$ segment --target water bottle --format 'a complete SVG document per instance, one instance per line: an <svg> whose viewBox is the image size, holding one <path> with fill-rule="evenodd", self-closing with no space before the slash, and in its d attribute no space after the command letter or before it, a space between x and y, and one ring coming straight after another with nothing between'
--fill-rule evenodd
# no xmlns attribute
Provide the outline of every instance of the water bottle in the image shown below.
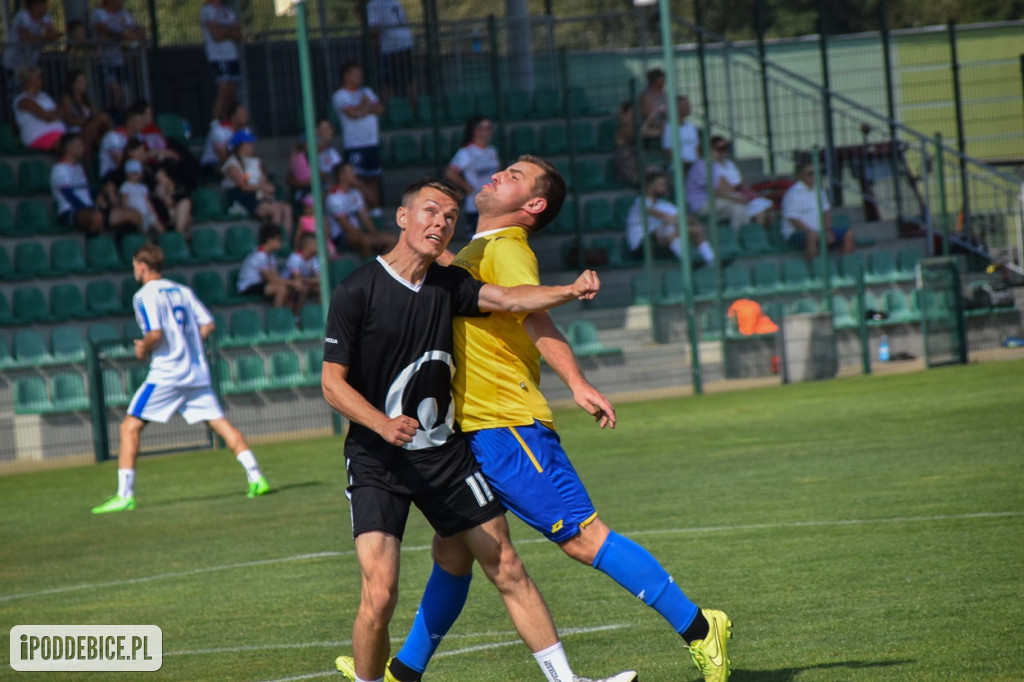
<svg viewBox="0 0 1024 682"><path fill-rule="evenodd" d="M480 34L478 29L473 29L472 34L472 51L475 55L481 53L482 49L482 44Z"/></svg>
<svg viewBox="0 0 1024 682"><path fill-rule="evenodd" d="M886 335L882 335L880 340L879 351L879 360L882 362L888 362L890 359L890 348L888 340Z"/></svg>

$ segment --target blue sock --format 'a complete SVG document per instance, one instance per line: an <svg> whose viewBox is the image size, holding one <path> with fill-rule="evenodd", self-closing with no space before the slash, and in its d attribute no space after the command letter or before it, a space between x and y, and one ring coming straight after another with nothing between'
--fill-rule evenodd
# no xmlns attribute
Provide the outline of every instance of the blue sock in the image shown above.
<svg viewBox="0 0 1024 682"><path fill-rule="evenodd" d="M420 673L424 672L430 659L445 636L458 617L467 599L472 575L462 576L453 576L435 564L425 589L411 629L403 645L396 658L408 667Z"/></svg>
<svg viewBox="0 0 1024 682"><path fill-rule="evenodd" d="M693 621L698 612L698 607L690 601L652 554L642 546L623 536L611 531L594 560L593 567L603 572L655 610L670 624L677 633L682 634Z"/></svg>

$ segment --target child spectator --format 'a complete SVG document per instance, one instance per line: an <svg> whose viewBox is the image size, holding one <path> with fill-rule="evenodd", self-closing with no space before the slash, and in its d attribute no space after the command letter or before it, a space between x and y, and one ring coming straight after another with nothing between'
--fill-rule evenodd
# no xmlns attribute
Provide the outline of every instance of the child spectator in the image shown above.
<svg viewBox="0 0 1024 682"><path fill-rule="evenodd" d="M308 298L317 298L320 294L320 275L316 235L304 231L300 236L298 246L289 256L285 265L285 271L291 280L298 283L300 290L295 308L300 309Z"/></svg>
<svg viewBox="0 0 1024 682"><path fill-rule="evenodd" d="M129 140L136 139L141 140L141 132L144 122L144 111L134 107L126 115L124 125L109 131L102 139L99 152L99 172L101 181L106 182L111 174L115 172L122 164L124 160L124 150Z"/></svg>
<svg viewBox="0 0 1024 682"><path fill-rule="evenodd" d="M143 164L137 159L128 159L124 165L125 180L121 184L118 190L121 198L121 205L138 211L142 219L141 227L151 238L164 231L165 227L159 219L150 197L149 189L143 181Z"/></svg>
<svg viewBox="0 0 1024 682"><path fill-rule="evenodd" d="M304 135L300 135L289 158L286 183L290 190L295 208L301 210L305 197L309 196L311 189L311 172L308 160L306 144Z"/></svg>
<svg viewBox="0 0 1024 682"><path fill-rule="evenodd" d="M258 295L271 300L275 307L282 307L290 304L296 314L301 306L295 306L293 299L299 291L299 284L281 276L274 253L280 250L283 244L281 229L277 225L263 224L259 231L259 246L244 259L239 272L237 283L237 292L244 295Z"/></svg>
<svg viewBox="0 0 1024 682"><path fill-rule="evenodd" d="M313 196L308 194L301 200L302 213L298 221L298 227L296 231L296 240L295 247L297 250L300 240L307 234L316 235L316 222L314 208ZM331 260L337 257L337 252L334 243L329 239L326 240L328 252L328 256Z"/></svg>

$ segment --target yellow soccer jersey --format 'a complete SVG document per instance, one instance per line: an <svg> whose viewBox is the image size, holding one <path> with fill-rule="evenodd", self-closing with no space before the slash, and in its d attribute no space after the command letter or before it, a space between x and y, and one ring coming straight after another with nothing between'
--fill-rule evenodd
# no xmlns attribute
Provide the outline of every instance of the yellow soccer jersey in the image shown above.
<svg viewBox="0 0 1024 682"><path fill-rule="evenodd" d="M457 420L463 431L531 424L537 419L550 425L554 422L551 409L539 389L540 371L540 355L522 324L525 314L493 312L484 317L458 317L454 318L455 374L453 385ZM483 282L506 287L540 283L536 257L527 242L527 230L519 226L487 232L475 238L459 252L453 264L466 269Z"/></svg>

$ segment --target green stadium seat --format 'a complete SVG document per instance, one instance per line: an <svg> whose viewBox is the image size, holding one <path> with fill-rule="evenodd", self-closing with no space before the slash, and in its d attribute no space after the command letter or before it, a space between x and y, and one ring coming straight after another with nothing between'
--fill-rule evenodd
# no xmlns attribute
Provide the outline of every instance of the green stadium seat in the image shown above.
<svg viewBox="0 0 1024 682"><path fill-rule="evenodd" d="M716 273L714 268L706 267L695 270L692 276L694 288L694 294L695 300L709 300L715 297L716 289Z"/></svg>
<svg viewBox="0 0 1024 682"><path fill-rule="evenodd" d="M101 315L122 315L131 313L130 307L123 305L115 284L105 280L99 280L86 283L85 297L88 310Z"/></svg>
<svg viewBox="0 0 1024 682"><path fill-rule="evenodd" d="M916 309L912 309L906 297L902 291L895 289L891 289L884 292L882 299L883 310L889 315L889 322L907 323L919 320L919 315Z"/></svg>
<svg viewBox="0 0 1024 682"><path fill-rule="evenodd" d="M119 370L111 368L103 370L101 376L104 402L106 407L121 407L127 405L130 397L125 388L124 378Z"/></svg>
<svg viewBox="0 0 1024 682"><path fill-rule="evenodd" d="M572 140L576 153L588 153L597 151L598 145L596 129L593 123L588 120L583 119L573 121L571 125Z"/></svg>
<svg viewBox="0 0 1024 682"><path fill-rule="evenodd" d="M24 151L22 146L15 132L10 123L4 122L0 122L0 154L12 154Z"/></svg>
<svg viewBox="0 0 1024 682"><path fill-rule="evenodd" d="M52 243L50 250L50 265L52 274L58 276L70 274L78 274L94 272L95 270L87 264L81 241L77 239L61 239Z"/></svg>
<svg viewBox="0 0 1024 682"><path fill-rule="evenodd" d="M561 234L573 232L576 228L576 220L577 216L574 202L570 200L564 203L562 208L555 220L549 226L547 230L553 233L557 233Z"/></svg>
<svg viewBox="0 0 1024 682"><path fill-rule="evenodd" d="M584 116L593 113L593 109L589 101L585 88L577 86L569 87L568 96L568 103L569 113L574 116Z"/></svg>
<svg viewBox="0 0 1024 682"><path fill-rule="evenodd" d="M0 161L0 196L10 196L18 193L17 179L13 168L5 161Z"/></svg>
<svg viewBox="0 0 1024 682"><path fill-rule="evenodd" d="M134 394L145 382L148 376L149 368L145 365L136 365L128 368L126 379L126 386L130 393Z"/></svg>
<svg viewBox="0 0 1024 682"><path fill-rule="evenodd" d="M753 264L750 269L751 280L757 292L763 294L776 292L782 290L778 265L774 262L758 261Z"/></svg>
<svg viewBox="0 0 1024 682"><path fill-rule="evenodd" d="M263 341L265 336L262 321L259 314L255 311L250 309L232 311L230 319L230 345L251 345Z"/></svg>
<svg viewBox="0 0 1024 682"><path fill-rule="evenodd" d="M106 235L100 235L87 240L85 246L85 256L87 265L95 272L104 271L116 271L124 269L124 265L118 254L117 247L113 239Z"/></svg>
<svg viewBox="0 0 1024 682"><path fill-rule="evenodd" d="M716 247L716 256L724 262L733 260L739 256L740 250L736 232L729 226L718 226L718 243ZM711 236L709 233L708 237L710 240Z"/></svg>
<svg viewBox="0 0 1024 682"><path fill-rule="evenodd" d="M867 283L887 283L897 281L900 277L896 270L896 265L894 256L891 251L881 250L871 252L868 256L868 268L866 278Z"/></svg>
<svg viewBox="0 0 1024 682"><path fill-rule="evenodd" d="M0 291L0 326L9 326L17 323L12 314L11 308L6 295L3 291Z"/></svg>
<svg viewBox="0 0 1024 682"><path fill-rule="evenodd" d="M40 414L48 411L53 407L47 392L45 380L41 377L20 377L14 380L14 408L15 414Z"/></svg>
<svg viewBox="0 0 1024 682"><path fill-rule="evenodd" d="M242 260L256 248L256 239L253 229L247 225L235 225L230 227L225 231L224 242L224 250L229 257L234 260Z"/></svg>
<svg viewBox="0 0 1024 682"><path fill-rule="evenodd" d="M17 287L12 294L12 319L16 322L23 324L34 322L49 322L54 318L49 314L47 303L41 289L33 286Z"/></svg>
<svg viewBox="0 0 1024 682"><path fill-rule="evenodd" d="M833 324L835 329L850 329L858 326L857 319L854 313L854 307L846 297L834 293L831 298L833 317Z"/></svg>
<svg viewBox="0 0 1024 682"><path fill-rule="evenodd" d="M409 134L397 134L391 136L391 154L392 164L397 167L405 167L415 165L420 162L420 155L419 146L415 137Z"/></svg>
<svg viewBox="0 0 1024 682"><path fill-rule="evenodd" d="M10 207L6 204L0 203L0 235L9 235L16 234L17 232L16 224Z"/></svg>
<svg viewBox="0 0 1024 682"><path fill-rule="evenodd" d="M102 322L96 322L89 325L87 332L87 338L94 344L107 344L105 347L109 348L115 342L120 343L124 341L121 332L110 323Z"/></svg>
<svg viewBox="0 0 1024 682"><path fill-rule="evenodd" d="M636 195L618 195L613 202L613 221L616 228L625 229L627 222L629 213L638 198Z"/></svg>
<svg viewBox="0 0 1024 682"><path fill-rule="evenodd" d="M655 293L654 284L651 278L644 271L633 275L630 280L631 298L632 305L646 305L655 302Z"/></svg>
<svg viewBox="0 0 1024 682"><path fill-rule="evenodd" d="M50 194L50 171L49 166L45 161L37 159L28 159L21 162L18 168L18 191L23 194Z"/></svg>
<svg viewBox="0 0 1024 682"><path fill-rule="evenodd" d="M242 355L234 360L234 371L235 379L233 383L231 393L243 393L254 392L266 389L269 384L266 373L266 368L263 358L257 355Z"/></svg>
<svg viewBox="0 0 1024 682"><path fill-rule="evenodd" d="M301 331L298 335L302 338L318 338L322 337L324 329L322 308L319 303L306 303L300 311L300 319Z"/></svg>
<svg viewBox="0 0 1024 682"><path fill-rule="evenodd" d="M225 251L220 235L216 230L209 228L197 228L192 231L191 238L191 245L193 256L197 261L210 263L219 262L227 262L233 260Z"/></svg>
<svg viewBox="0 0 1024 682"><path fill-rule="evenodd" d="M182 265L189 265L198 262L193 257L188 245L182 234L175 232L164 232L159 235L158 240L158 244L164 252L165 265L171 267Z"/></svg>
<svg viewBox="0 0 1024 682"><path fill-rule="evenodd" d="M191 287L202 302L207 306L219 305L225 303L228 297L223 280L218 272L206 270L195 273L192 278Z"/></svg>
<svg viewBox="0 0 1024 682"><path fill-rule="evenodd" d="M440 125L445 125L446 121L446 114L443 102L439 101L434 100L429 94L420 94L417 99L416 114L416 124L419 126L432 126L433 107L436 101L437 115L437 120Z"/></svg>
<svg viewBox="0 0 1024 682"><path fill-rule="evenodd" d="M534 128L530 124L513 127L510 133L509 140L510 149L512 157L516 158L524 154L535 154L539 152L539 148L537 134Z"/></svg>
<svg viewBox="0 0 1024 682"><path fill-rule="evenodd" d="M52 286L49 295L49 309L52 317L56 320L65 321L73 319L87 319L97 315L88 309L81 291L77 285L66 282Z"/></svg>
<svg viewBox="0 0 1024 682"><path fill-rule="evenodd" d="M561 117L563 112L562 99L562 93L553 88L539 88L534 90L533 102L533 106L531 110L531 116L536 119L543 119Z"/></svg>
<svg viewBox="0 0 1024 682"><path fill-rule="evenodd" d="M428 164L441 163L447 162L451 156L448 152L447 146L448 142L442 132L440 133L442 150L439 153L434 133L431 129L421 135L421 153L420 157L423 162Z"/></svg>
<svg viewBox="0 0 1024 682"><path fill-rule="evenodd" d="M518 90L513 90L506 93L504 100L504 105L506 118L513 121L522 120L529 118L532 107L532 98L529 92Z"/></svg>
<svg viewBox="0 0 1024 682"><path fill-rule="evenodd" d="M805 291L810 289L812 285L811 275L808 267L806 261L800 258L790 258L782 262L782 279L784 289L790 291Z"/></svg>
<svg viewBox="0 0 1024 682"><path fill-rule="evenodd" d="M842 254L839 261L841 275L852 284L857 282L862 273L866 275L867 273L865 260L863 254L860 253Z"/></svg>
<svg viewBox="0 0 1024 682"><path fill-rule="evenodd" d="M10 255L6 247L0 244L0 280L9 280L24 279L24 277L15 271Z"/></svg>
<svg viewBox="0 0 1024 682"><path fill-rule="evenodd" d="M388 99L383 123L390 129L399 129L412 126L414 122L414 117L412 108L408 99L400 96L393 96Z"/></svg>
<svg viewBox="0 0 1024 682"><path fill-rule="evenodd" d="M723 330L722 317L719 310L715 306L704 310L700 313L699 320L699 324L702 340L707 341L716 341L721 339Z"/></svg>
<svg viewBox="0 0 1024 682"><path fill-rule="evenodd" d="M182 144L187 145L191 142L186 134L185 118L173 112L165 112L157 115L156 119L156 123L165 137L176 140Z"/></svg>
<svg viewBox="0 0 1024 682"><path fill-rule="evenodd" d="M789 306L789 312L793 314L810 313L816 313L820 311L820 308L816 300L808 297L804 297L791 302Z"/></svg>
<svg viewBox="0 0 1024 682"><path fill-rule="evenodd" d="M24 235L44 234L55 231L50 216L48 202L41 200L26 199L18 202L15 211L16 216L14 233Z"/></svg>
<svg viewBox="0 0 1024 682"><path fill-rule="evenodd" d="M448 94L445 99L447 111L447 120L452 123L461 125L474 116L475 108L472 95L469 93L461 92Z"/></svg>
<svg viewBox="0 0 1024 682"><path fill-rule="evenodd" d="M540 134L540 153L546 156L556 156L565 154L568 149L568 140L565 126L561 121L542 124Z"/></svg>
<svg viewBox="0 0 1024 682"><path fill-rule="evenodd" d="M121 258L124 264L130 268L135 254L142 245L148 241L145 235L137 233L129 233L122 236L121 249Z"/></svg>
<svg viewBox="0 0 1024 682"><path fill-rule="evenodd" d="M589 158L577 159L576 166L577 175L576 182L576 189L580 192L590 192L599 191L606 188L608 184L605 178L604 164L599 160Z"/></svg>
<svg viewBox="0 0 1024 682"><path fill-rule="evenodd" d="M948 315L952 306L943 293L932 289L916 289L914 295L910 300L919 316L929 319L941 318ZM984 308L982 313L988 313L992 309ZM969 314L974 311L968 311Z"/></svg>
<svg viewBox="0 0 1024 682"><path fill-rule="evenodd" d="M596 237L592 239L589 245L590 250L604 251L607 255L607 267L624 267L625 261L621 249L619 240L614 237L606 236L604 237Z"/></svg>
<svg viewBox="0 0 1024 682"><path fill-rule="evenodd" d="M618 124L615 118L603 118L597 124L597 151L608 152L615 150L615 139L618 127Z"/></svg>
<svg viewBox="0 0 1024 682"><path fill-rule="evenodd" d="M77 411L89 409L90 404L82 375L76 372L65 372L53 376L51 380L53 411L58 412Z"/></svg>
<svg viewBox="0 0 1024 682"><path fill-rule="evenodd" d="M588 198L584 205L584 231L589 232L598 232L609 230L617 229L618 226L614 223L611 205L607 199L602 196Z"/></svg>
<svg viewBox="0 0 1024 682"><path fill-rule="evenodd" d="M722 269L723 283L723 292L728 296L746 295L752 292L753 288L748 269L744 266L737 263L733 263Z"/></svg>
<svg viewBox="0 0 1024 682"><path fill-rule="evenodd" d="M684 302L686 294L682 272L675 270L663 273L661 281L661 289L660 302L670 304L678 304Z"/></svg>
<svg viewBox="0 0 1024 682"><path fill-rule="evenodd" d="M273 353L270 357L270 382L276 388L293 388L303 385L305 378L300 367L299 357L293 350L284 350Z"/></svg>
<svg viewBox="0 0 1024 682"><path fill-rule="evenodd" d="M357 263L349 259L338 259L330 262L328 268L330 284L332 289L353 271L358 267Z"/></svg>
<svg viewBox="0 0 1024 682"><path fill-rule="evenodd" d="M136 319L132 318L125 321L123 325L123 339L128 342L127 347L132 349L134 340L141 340L144 335Z"/></svg>
<svg viewBox="0 0 1024 682"><path fill-rule="evenodd" d="M133 276L128 276L121 279L121 304L123 308L134 314L134 295L140 287L139 283L135 280Z"/></svg>
<svg viewBox="0 0 1024 682"><path fill-rule="evenodd" d="M192 191L191 196L193 204L193 221L197 223L215 221L227 220L233 217L225 211L221 197L217 190L211 187L200 187Z"/></svg>
<svg viewBox="0 0 1024 682"><path fill-rule="evenodd" d="M552 163L558 170L563 177L569 190L574 189L574 178L571 167L569 166L568 159L560 159Z"/></svg>
<svg viewBox="0 0 1024 682"><path fill-rule="evenodd" d="M53 358L48 349L46 341L40 332L34 329L19 329L14 332L12 348L14 361L21 365L29 366L51 363Z"/></svg>
<svg viewBox="0 0 1024 682"><path fill-rule="evenodd" d="M305 360L305 369L306 383L309 385L319 385L321 381L323 358L323 346L319 345L306 351Z"/></svg>
<svg viewBox="0 0 1024 682"><path fill-rule="evenodd" d="M0 369L6 368L12 365L14 361L11 355L7 339L6 337L0 335Z"/></svg>
<svg viewBox="0 0 1024 682"><path fill-rule="evenodd" d="M271 307L266 310L266 338L271 341L282 342L292 340L298 332L296 326L294 314L290 308L284 307Z"/></svg>
<svg viewBox="0 0 1024 682"><path fill-rule="evenodd" d="M620 354L623 350L618 347L607 347L600 341L598 330L592 321L585 320L574 320L569 325L567 337L574 353L579 357L594 357L612 354Z"/></svg>
<svg viewBox="0 0 1024 682"><path fill-rule="evenodd" d="M897 254L898 275L901 280L906 280L913 279L916 275L916 267L923 257L922 252L918 249L901 249Z"/></svg>
<svg viewBox="0 0 1024 682"><path fill-rule="evenodd" d="M739 233L739 240L741 251L744 255L753 256L769 253L773 250L770 246L765 228L755 223L749 223L741 226Z"/></svg>
<svg viewBox="0 0 1024 682"><path fill-rule="evenodd" d="M13 254L15 272L20 276L27 277L49 277L55 274L51 271L46 251L42 245L34 242L28 243L23 242L16 245Z"/></svg>

